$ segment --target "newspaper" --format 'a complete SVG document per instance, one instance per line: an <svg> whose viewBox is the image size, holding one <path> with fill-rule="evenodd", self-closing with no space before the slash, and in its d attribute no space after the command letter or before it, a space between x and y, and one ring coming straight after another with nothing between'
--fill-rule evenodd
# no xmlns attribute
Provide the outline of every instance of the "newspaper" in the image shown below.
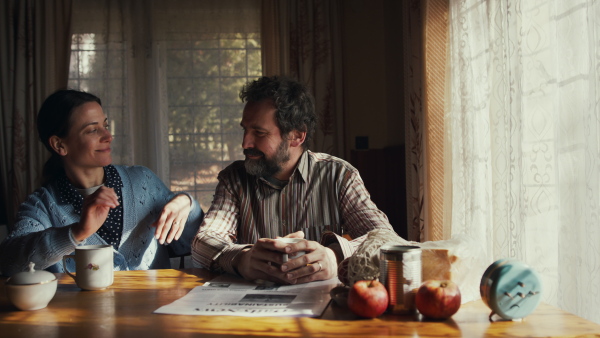
<svg viewBox="0 0 600 338"><path fill-rule="evenodd" d="M225 315L251 317L276 316L295 317L317 317L321 315L331 300L329 291L341 282L336 278L328 280L295 285L279 285L268 282L257 283L248 281L232 275L222 275L201 286L196 287L183 297L154 311L158 314L205 315Z"/></svg>

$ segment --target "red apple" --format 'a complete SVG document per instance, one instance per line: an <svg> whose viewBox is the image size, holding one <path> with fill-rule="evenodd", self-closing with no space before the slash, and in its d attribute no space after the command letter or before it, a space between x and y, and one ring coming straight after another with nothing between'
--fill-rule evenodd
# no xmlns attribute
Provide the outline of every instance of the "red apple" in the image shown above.
<svg viewBox="0 0 600 338"><path fill-rule="evenodd" d="M362 280L354 283L350 290L347 301L349 309L358 316L369 318L374 318L380 316L387 309L389 301L388 297L388 293L384 285L377 280Z"/></svg>
<svg viewBox="0 0 600 338"><path fill-rule="evenodd" d="M461 294L458 285L450 280L427 280L419 288L416 294L415 301L416 307L423 316L433 319L447 319L456 313L459 309L461 305Z"/></svg>

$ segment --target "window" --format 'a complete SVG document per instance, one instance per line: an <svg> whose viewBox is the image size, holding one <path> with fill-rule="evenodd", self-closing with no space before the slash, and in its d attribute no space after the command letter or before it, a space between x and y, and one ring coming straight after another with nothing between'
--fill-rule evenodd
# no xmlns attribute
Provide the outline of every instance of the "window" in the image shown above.
<svg viewBox="0 0 600 338"><path fill-rule="evenodd" d="M206 211L210 205L217 182L217 173L235 160L244 158L241 150L242 134L240 126L242 106L238 94L243 85L248 81L261 75L260 43L258 37L253 34L245 36L241 34L221 34L205 40L174 42L168 44L167 49L168 104L169 110L169 133L170 179L171 189L175 191L185 191L193 193Z"/></svg>
<svg viewBox="0 0 600 338"><path fill-rule="evenodd" d="M101 98L113 135L113 164L144 165L150 168L174 191L185 191L194 195L205 211L209 208L216 185L218 172L232 162L244 158L241 147L242 133L240 126L243 104L239 98L239 91L246 82L262 75L260 35L260 2L243 0L195 1L178 0L160 1L122 2L114 0L82 0L73 4L73 30L69 80L69 87L90 92Z"/></svg>
<svg viewBox="0 0 600 338"><path fill-rule="evenodd" d="M101 99L104 112L109 120L111 133L116 141L113 145L113 164L131 164L130 156L124 149L129 143L126 131L123 127L127 125L126 118L124 114L125 109L124 94L125 90L124 57L124 49L122 43L112 43L109 50L106 37L101 34L74 34L72 38L70 67L68 87L92 93ZM110 67L106 66L110 63Z"/></svg>

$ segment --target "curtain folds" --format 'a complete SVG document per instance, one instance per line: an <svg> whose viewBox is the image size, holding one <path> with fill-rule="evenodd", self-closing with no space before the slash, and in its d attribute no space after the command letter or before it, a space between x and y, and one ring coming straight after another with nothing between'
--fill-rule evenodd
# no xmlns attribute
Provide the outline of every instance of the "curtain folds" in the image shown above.
<svg viewBox="0 0 600 338"><path fill-rule="evenodd" d="M428 164L425 171L424 202L425 214L424 221L427 225L420 233L419 241L436 241L450 238L450 228L444 226L449 220L451 213L451 207L447 201L451 193L452 186L446 178L446 173L451 170L447 164L449 158L445 139L446 135L444 121L446 82L440 80L446 78L446 72L448 12L448 0L427 0L424 7L423 43L425 47L423 51L424 61L424 109L423 114L425 122L424 144L425 148L425 160Z"/></svg>
<svg viewBox="0 0 600 338"><path fill-rule="evenodd" d="M293 77L309 86L315 97L315 105L320 120L311 149L341 157L345 157L343 125L343 115L341 41L341 9L339 0L318 1L314 0L292 0L288 1L262 0L261 28L263 63L263 74L268 75L285 75Z"/></svg>
<svg viewBox="0 0 600 338"><path fill-rule="evenodd" d="M425 125L424 88L425 84L424 67L425 63L423 33L423 25L422 2L427 0L412 0L402 2L403 10L403 29L405 44L409 47L404 50L406 60L404 74L409 74L403 79L406 90L404 103L406 101L405 112L406 165L407 213L407 239L411 241L424 241L426 232L425 221L427 217L425 203L426 174L425 145L424 139Z"/></svg>
<svg viewBox="0 0 600 338"><path fill-rule="evenodd" d="M467 235L481 244L480 250L490 263L499 258L513 258L526 262L541 274L543 283L542 297L544 301L600 324L600 294L597 287L600 277L600 130L600 2L584 0L573 1L549 0L531 2L506 0L492 1L450 1L449 87L445 125L450 137L446 145L451 148L452 211L451 236Z"/></svg>
<svg viewBox="0 0 600 338"><path fill-rule="evenodd" d="M70 50L71 0L31 0L27 1L7 0L0 5L0 42L1 54L7 57L0 60L0 66L2 77L0 84L1 117L0 122L1 133L0 140L0 170L2 199L9 224L13 223L19 204L39 186L43 165L49 154L38 139L36 125L37 112L44 99L53 92L67 86Z"/></svg>

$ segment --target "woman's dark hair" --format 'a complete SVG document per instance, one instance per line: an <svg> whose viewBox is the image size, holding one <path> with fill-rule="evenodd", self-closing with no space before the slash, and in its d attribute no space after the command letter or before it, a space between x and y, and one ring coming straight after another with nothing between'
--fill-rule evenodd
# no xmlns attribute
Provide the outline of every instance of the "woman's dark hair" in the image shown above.
<svg viewBox="0 0 600 338"><path fill-rule="evenodd" d="M277 109L276 116L276 122L280 130L282 136L286 135L293 130L303 131L306 132L306 139L303 145L303 149L308 149L308 145L312 139L316 129L317 121L313 97L306 86L290 78L277 76L271 77L262 77L246 84L242 89L240 93L240 99L244 102L257 102L266 99L271 99Z"/></svg>
<svg viewBox="0 0 600 338"><path fill-rule="evenodd" d="M51 153L51 157L47 161L44 166L42 176L42 184L46 184L64 172L60 156L53 150L49 143L50 137L54 135L63 138L67 136L71 127L70 123L73 110L82 105L89 102L96 102L101 105L101 100L94 95L86 92L74 90L59 90L50 95L43 103L38 113L37 120L37 127L40 140Z"/></svg>

